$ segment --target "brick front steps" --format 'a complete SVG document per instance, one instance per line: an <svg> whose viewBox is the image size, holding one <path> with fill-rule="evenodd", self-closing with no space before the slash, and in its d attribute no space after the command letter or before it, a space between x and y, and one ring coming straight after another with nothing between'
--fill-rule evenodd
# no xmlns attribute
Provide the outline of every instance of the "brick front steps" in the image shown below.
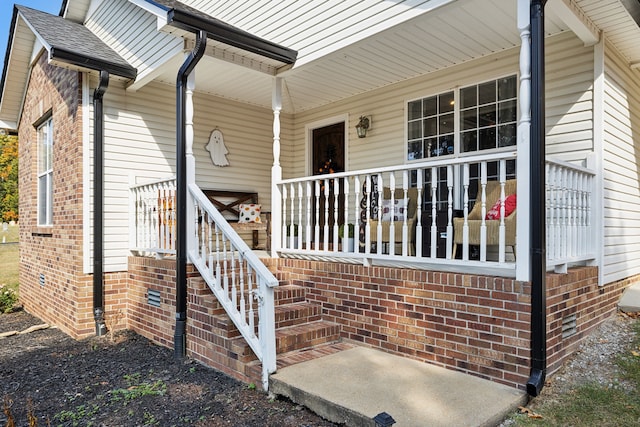
<svg viewBox="0 0 640 427"><path fill-rule="evenodd" d="M354 345L340 342L340 328L338 324L323 320L320 305L306 301L306 288L290 284L282 278L278 287L274 288L275 305L277 367L280 368L353 347ZM202 360L206 363L243 380L257 384L261 383L261 364L233 323L219 305L213 294L206 295L206 286L201 278L193 278L195 288L201 290L200 297L207 303L208 321L203 318L199 327L205 330L200 343L207 347L204 353L211 355ZM211 342L205 343L205 336Z"/></svg>

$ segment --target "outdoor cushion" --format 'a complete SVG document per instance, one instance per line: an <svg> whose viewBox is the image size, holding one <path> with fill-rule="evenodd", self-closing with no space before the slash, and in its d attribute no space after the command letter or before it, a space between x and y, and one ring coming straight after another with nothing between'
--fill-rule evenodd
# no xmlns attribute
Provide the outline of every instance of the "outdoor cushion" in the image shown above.
<svg viewBox="0 0 640 427"><path fill-rule="evenodd" d="M238 223L262 223L260 215L261 209L261 204L239 204L239 218Z"/></svg>
<svg viewBox="0 0 640 427"><path fill-rule="evenodd" d="M504 202L505 212L505 218L511 215L516 208L517 196L515 193L506 197ZM500 220L500 213L501 201L502 200L498 199L491 209L487 212L485 220Z"/></svg>
<svg viewBox="0 0 640 427"><path fill-rule="evenodd" d="M391 205L391 200L386 199L382 201L381 213L382 211L382 221L391 221L393 214L393 221L404 221L406 216L407 210L407 204L408 200L402 199L395 199L393 207Z"/></svg>

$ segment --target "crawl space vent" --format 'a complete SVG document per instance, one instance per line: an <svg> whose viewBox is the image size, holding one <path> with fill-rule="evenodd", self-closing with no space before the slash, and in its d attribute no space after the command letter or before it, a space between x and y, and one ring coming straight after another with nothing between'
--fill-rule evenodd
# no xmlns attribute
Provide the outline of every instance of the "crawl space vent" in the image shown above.
<svg viewBox="0 0 640 427"><path fill-rule="evenodd" d="M160 307L161 304L160 291L154 290L149 289L147 293L148 300L148 304L156 307Z"/></svg>
<svg viewBox="0 0 640 427"><path fill-rule="evenodd" d="M564 339L572 336L577 333L577 325L576 318L577 320L576 314L572 314L563 318L562 327L562 338Z"/></svg>

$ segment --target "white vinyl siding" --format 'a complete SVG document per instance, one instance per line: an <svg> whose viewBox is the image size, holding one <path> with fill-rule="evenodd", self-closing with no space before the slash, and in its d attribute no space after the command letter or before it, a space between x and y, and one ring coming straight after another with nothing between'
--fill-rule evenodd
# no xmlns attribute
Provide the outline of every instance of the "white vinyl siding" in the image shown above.
<svg viewBox="0 0 640 427"><path fill-rule="evenodd" d="M125 91L122 86L113 81L105 95L104 215L105 271L122 271L126 269L129 252L129 195L130 177L137 177L137 182L141 182L175 176L176 145L175 87L153 83L134 93ZM195 92L194 141L193 149L196 160L196 182L203 188L257 192L264 211L270 211L270 199L273 133L272 129L273 113L268 110L218 98ZM230 165L225 167L214 166L206 148L210 134L216 127L223 133L225 144L229 151L228 158ZM285 117L283 128L288 130Z"/></svg>
<svg viewBox="0 0 640 427"><path fill-rule="evenodd" d="M149 12L145 11L126 0L110 0L103 2L87 19L85 26L94 33L104 42L115 51L138 71L138 79L143 78L176 54L180 53L183 49L183 39L172 35L157 31L157 18Z"/></svg>
<svg viewBox="0 0 640 427"><path fill-rule="evenodd" d="M365 169L374 166L388 166L406 163L406 115L405 110L407 101L439 93L516 73L519 69L519 47L508 51L483 58L347 99L325 108L311 110L295 115L295 136L296 142L292 177L305 175L308 151L304 144L308 142L304 129L307 124L320 121L330 117L348 113L347 133L348 137L347 170ZM593 48L584 46L573 34L566 33L546 39L547 53L547 154L564 160L583 161L593 149L592 97L593 63ZM372 115L372 126L366 138L356 138L355 126L360 115Z"/></svg>
<svg viewBox="0 0 640 427"><path fill-rule="evenodd" d="M604 118L604 157L603 161L604 177L604 263L603 272L604 282L608 283L635 275L640 274L640 182L640 136L638 132L640 128L640 70L631 70L608 43L605 52L605 95Z"/></svg>
<svg viewBox="0 0 640 427"><path fill-rule="evenodd" d="M593 47L585 47L580 40L571 34L567 33L546 40L546 106L546 154L551 157L573 162L582 162L593 149L593 91L594 61Z"/></svg>

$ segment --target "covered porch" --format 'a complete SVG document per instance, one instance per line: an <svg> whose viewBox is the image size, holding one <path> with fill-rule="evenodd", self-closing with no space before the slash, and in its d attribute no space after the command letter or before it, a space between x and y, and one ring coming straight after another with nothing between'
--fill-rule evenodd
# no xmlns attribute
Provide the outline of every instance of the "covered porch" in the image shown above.
<svg viewBox="0 0 640 427"><path fill-rule="evenodd" d="M477 297L470 310L482 310L475 320L457 320L457 309L419 314L464 323L463 331L489 337L481 344L489 346L483 362L470 364L464 359L478 351L468 344L465 351L449 348L451 354L440 354L434 342L420 342L419 338L395 350L463 370L490 370L489 376L510 384L522 383L528 353L531 207L529 202L531 171L529 165L531 110L530 1L520 1L505 10L497 2L477 1L470 4L469 28L481 32L471 39L492 40L491 28L498 28L486 14L487 2L503 13L497 19L508 29L494 47L476 46L468 52L463 37L448 51L425 55L426 59L445 56L451 64L426 64L417 74L419 80L408 83L407 62L388 68L402 75L383 82L385 72L363 79L362 71L378 69L373 65L349 71L360 50L387 41L400 50L404 41L384 29L328 54L316 63L304 55L289 69L272 69L256 78L247 78L260 89L249 94L235 82L233 97L264 105L266 88L273 113L272 160L268 198L271 212L271 252L261 262L201 190L217 180L199 180L193 148L194 91L210 89L209 82L190 77L186 94L186 194L187 194L186 235L176 229L174 197L185 192L173 178L132 185L131 206L131 249L139 254L173 255L176 251L175 237L186 236L189 259L263 364L263 386L268 387L268 375L275 370L274 290L278 285L276 273L262 264L294 270L287 273L308 275L309 266L327 276L336 269L349 276L349 265L367 269L367 279L374 282L377 273L416 287L419 282L442 288L436 299L455 298L456 290L468 283L481 287L489 281L493 287L482 301ZM592 203L597 175L583 165L589 163L583 152L581 158L546 159L545 183L547 267L566 273L570 265L594 264L598 240L593 238L598 220ZM345 113L345 140L355 140L354 118L368 105L365 93L374 96L396 90L404 110L400 112L396 105L392 118L376 120L389 112L387 105L372 114L375 125L370 146L353 146L344 170L318 174L309 158L309 133L313 126L305 123L325 122L344 103L359 110ZM392 291L380 306L368 302L369 311L338 295L328 302L321 291L314 294L335 320L343 318L347 331L351 318L378 321L376 312L402 311L405 320L397 320L398 325L420 321L412 303L404 302L403 290ZM495 100L486 126L477 114L475 125L462 121L458 97L465 88L478 87L500 74L516 82L512 98ZM458 2L430 2L428 8L404 19L405 37L434 27L437 22L456 22ZM436 117L438 149L434 152L426 140L434 136L426 133L428 116L408 113L412 103L428 102L431 92L438 97L453 92L455 108ZM491 340L510 341L519 354L504 370L503 348L492 349ZM463 138L465 131L489 135L490 145L478 141L474 149ZM587 23L571 20L571 24L552 20L550 34L583 26ZM382 348L394 335L357 331L366 343L368 333ZM510 305L518 308L516 337L508 334ZM466 86L445 78L450 67L459 66ZM473 67L465 64L477 60L485 70L480 84L471 76ZM505 317L500 325L490 325L492 310L499 310ZM421 82L430 81L429 92L417 95L411 93ZM490 303L493 294L508 295L499 308ZM343 71L337 85L327 67ZM593 42L593 33L580 28L580 38ZM205 54L203 65L221 59ZM411 120L419 124L421 135L415 136ZM413 139L420 139L421 149L413 147ZM358 313L352 314L348 304L355 304ZM482 109L478 98L471 108ZM457 40L448 28L442 32Z"/></svg>

